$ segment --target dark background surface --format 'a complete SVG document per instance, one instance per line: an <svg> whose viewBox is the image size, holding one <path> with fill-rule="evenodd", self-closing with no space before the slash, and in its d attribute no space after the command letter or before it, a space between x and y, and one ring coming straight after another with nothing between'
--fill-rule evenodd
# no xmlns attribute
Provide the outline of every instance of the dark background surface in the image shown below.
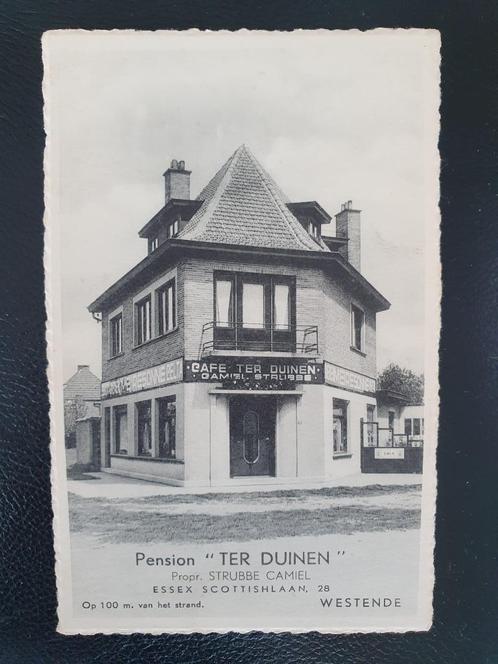
<svg viewBox="0 0 498 664"><path fill-rule="evenodd" d="M231 3L131 1L0 1L0 294L0 662L269 662L370 662L498 662L497 466L498 434L498 306L497 299L498 261L497 244L498 2L380 2L334 1ZM261 28L269 29L374 27L434 27L442 32L442 69L441 198L444 295L441 346L441 409L438 460L439 485L437 507L435 621L430 633L399 635L266 635L114 636L66 637L56 634L56 604L50 487L50 469L43 268L43 147L41 33L54 28Z"/></svg>

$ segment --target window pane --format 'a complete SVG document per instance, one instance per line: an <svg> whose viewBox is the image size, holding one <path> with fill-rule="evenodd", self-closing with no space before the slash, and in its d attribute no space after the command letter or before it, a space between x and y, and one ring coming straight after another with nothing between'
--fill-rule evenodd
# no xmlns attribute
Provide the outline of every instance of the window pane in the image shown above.
<svg viewBox="0 0 498 664"><path fill-rule="evenodd" d="M289 286L287 285L276 284L274 287L274 324L277 329L288 329L289 325Z"/></svg>
<svg viewBox="0 0 498 664"><path fill-rule="evenodd" d="M405 435L406 433L409 437L412 433L412 420L408 418L405 418L404 423Z"/></svg>
<svg viewBox="0 0 498 664"><path fill-rule="evenodd" d="M122 454L128 454L128 435L127 412L127 406L118 406L114 408L114 438L115 444L114 449L115 453Z"/></svg>
<svg viewBox="0 0 498 664"><path fill-rule="evenodd" d="M264 328L264 288L263 284L259 284L243 283L242 300L242 310L243 326L246 327L262 329Z"/></svg>
<svg viewBox="0 0 498 664"><path fill-rule="evenodd" d="M413 423L413 435L418 436L420 435L420 419L418 418L414 418Z"/></svg>
<svg viewBox="0 0 498 664"><path fill-rule="evenodd" d="M258 460L259 454L259 417L257 413L253 411L247 411L244 416L243 421L243 440L244 444L243 453L244 459L246 463L253 464Z"/></svg>
<svg viewBox="0 0 498 664"><path fill-rule="evenodd" d="M173 284L170 284L167 290L168 298L168 317L167 315L168 321L167 330L173 329L175 325L174 316L174 289Z"/></svg>
<svg viewBox="0 0 498 664"><path fill-rule="evenodd" d="M348 453L347 419L347 402L343 401L344 400L333 399L333 453Z"/></svg>
<svg viewBox="0 0 498 664"><path fill-rule="evenodd" d="M137 406L137 423L138 445L138 455L151 456L152 445L151 434L151 405L150 401L138 403Z"/></svg>
<svg viewBox="0 0 498 664"><path fill-rule="evenodd" d="M356 306L352 306L351 312L352 332L352 345L356 348L360 350L362 349L362 332L364 316L363 312Z"/></svg>
<svg viewBox="0 0 498 664"><path fill-rule="evenodd" d="M233 324L233 282L230 280L216 280L216 324L220 327L231 327Z"/></svg>
<svg viewBox="0 0 498 664"><path fill-rule="evenodd" d="M176 458L176 406L175 397L171 398L158 400L159 414L158 437L158 455L162 458Z"/></svg>

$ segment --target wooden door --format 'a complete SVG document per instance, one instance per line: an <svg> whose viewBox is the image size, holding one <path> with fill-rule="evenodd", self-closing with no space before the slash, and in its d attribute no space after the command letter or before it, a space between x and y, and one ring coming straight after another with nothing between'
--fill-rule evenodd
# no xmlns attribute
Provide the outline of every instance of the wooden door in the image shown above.
<svg viewBox="0 0 498 664"><path fill-rule="evenodd" d="M265 397L242 396L230 398L230 477L259 476L275 476L275 436L276 402L274 397Z"/></svg>

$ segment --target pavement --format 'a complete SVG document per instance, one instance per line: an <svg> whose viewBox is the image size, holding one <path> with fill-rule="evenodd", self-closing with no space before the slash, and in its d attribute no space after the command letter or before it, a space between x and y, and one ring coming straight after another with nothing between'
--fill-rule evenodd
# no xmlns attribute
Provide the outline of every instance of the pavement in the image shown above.
<svg viewBox="0 0 498 664"><path fill-rule="evenodd" d="M421 485L423 476L417 474L355 474L335 479L331 478L320 482L312 482L272 484L257 484L240 486L190 487L169 486L164 484L123 477L105 472L95 472L86 474L94 479L82 480L67 480L67 491L82 497L93 498L131 498L166 495L197 495L209 493L227 493L268 492L294 489L298 490L315 489L325 487L359 487L375 485L392 486Z"/></svg>

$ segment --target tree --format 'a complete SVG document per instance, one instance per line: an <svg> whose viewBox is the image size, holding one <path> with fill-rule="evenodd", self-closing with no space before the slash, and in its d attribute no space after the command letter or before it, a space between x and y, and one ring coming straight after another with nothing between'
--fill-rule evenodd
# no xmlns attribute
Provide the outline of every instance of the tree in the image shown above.
<svg viewBox="0 0 498 664"><path fill-rule="evenodd" d="M377 378L377 389L384 390L391 390L404 395L412 405L419 405L423 404L424 394L424 374L417 375L409 369L403 368L394 363L390 363Z"/></svg>

